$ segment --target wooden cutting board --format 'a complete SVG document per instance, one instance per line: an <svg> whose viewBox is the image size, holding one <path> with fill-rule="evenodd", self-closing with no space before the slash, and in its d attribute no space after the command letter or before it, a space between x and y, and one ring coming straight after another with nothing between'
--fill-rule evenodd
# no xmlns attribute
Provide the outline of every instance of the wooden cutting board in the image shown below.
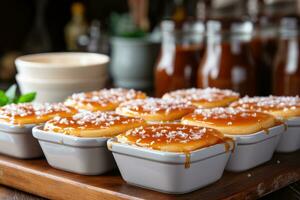
<svg viewBox="0 0 300 200"><path fill-rule="evenodd" d="M151 199L160 200L183 199L199 199L203 200L222 199L255 199L269 193L275 191L292 183L300 180L300 151L288 154L275 154L271 161L263 165L248 171L240 173L233 173L225 172L221 180L209 186L191 193L180 195L170 195L135 187L127 184L122 179L118 171L111 172L100 176L83 176L61 171L50 167L44 159L34 160L20 160L0 155L0 183L11 187L47 198L54 199L91 199L108 199L112 200L117 199Z"/></svg>

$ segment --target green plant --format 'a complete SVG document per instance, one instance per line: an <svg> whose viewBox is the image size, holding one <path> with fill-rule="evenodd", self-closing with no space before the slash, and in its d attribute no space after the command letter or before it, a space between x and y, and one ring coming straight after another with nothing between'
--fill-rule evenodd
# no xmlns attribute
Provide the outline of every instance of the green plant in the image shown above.
<svg viewBox="0 0 300 200"><path fill-rule="evenodd" d="M146 36L147 33L135 25L132 18L129 14L124 14L112 13L110 17L110 27L111 31L114 36L124 37L131 38L140 38Z"/></svg>
<svg viewBox="0 0 300 200"><path fill-rule="evenodd" d="M16 84L11 85L6 91L0 90L0 106L2 106L13 103L20 103L31 102L35 99L36 95L36 92L28 93L20 95L17 95L17 88Z"/></svg>

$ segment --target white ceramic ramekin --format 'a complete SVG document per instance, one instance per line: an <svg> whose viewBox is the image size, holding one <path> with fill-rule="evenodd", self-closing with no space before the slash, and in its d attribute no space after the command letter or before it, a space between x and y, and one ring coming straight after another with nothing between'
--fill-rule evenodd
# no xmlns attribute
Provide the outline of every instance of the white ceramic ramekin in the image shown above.
<svg viewBox="0 0 300 200"><path fill-rule="evenodd" d="M104 88L106 83L107 77L99 77L99 79L89 79L83 80L79 79L69 80L60 80L50 81L46 79L35 79L24 77L17 73L16 79L22 93L37 92L37 95L35 101L38 102L57 102L64 101L66 98L74 93L81 92L86 92L90 91L97 90Z"/></svg>
<svg viewBox="0 0 300 200"><path fill-rule="evenodd" d="M286 121L286 130L282 135L279 143L276 149L276 152L280 152L285 153L292 152L296 151L300 149L300 117L296 117L298 118L293 118Z"/></svg>
<svg viewBox="0 0 300 200"><path fill-rule="evenodd" d="M14 157L18 158L25 159L37 158L43 156L43 155L42 151L38 142L32 135L32 127L35 125L27 125L21 126L17 125L1 124L0 122L0 153L3 154Z"/></svg>
<svg viewBox="0 0 300 200"><path fill-rule="evenodd" d="M165 152L138 147L126 144L118 143L115 138L113 138L108 141L108 148L112 151L117 164L123 179L130 184L149 189L159 191L165 193L171 193L178 194L187 193L196 190L212 183L221 178L226 164L231 153L231 149L226 151L223 143L191 152L190 157L190 168L185 168L186 160L186 155L183 153L179 153Z"/></svg>
<svg viewBox="0 0 300 200"><path fill-rule="evenodd" d="M47 161L52 167L66 171L84 175L99 175L111 170L115 167L115 163L113 157L111 153L107 148L107 143L108 138L81 138L73 136L57 133L43 131L43 126L37 126L33 128L33 136L38 139L47 160Z"/></svg>
<svg viewBox="0 0 300 200"><path fill-rule="evenodd" d="M268 161L272 158L274 152L280 140L281 135L284 131L284 125L279 125L268 129L268 132L264 131L261 131L254 134L248 135L226 135L235 138L237 144L236 148L232 153L225 170L231 171L238 172L247 170L255 167Z"/></svg>
<svg viewBox="0 0 300 200"><path fill-rule="evenodd" d="M107 65L109 62L109 57L105 55L93 53L69 52L56 52L54 53L48 53L34 54L22 56L16 59L15 61L18 73L27 78L51 79L52 80L76 80L83 79L87 80L94 79L99 79L99 77L107 76Z"/></svg>

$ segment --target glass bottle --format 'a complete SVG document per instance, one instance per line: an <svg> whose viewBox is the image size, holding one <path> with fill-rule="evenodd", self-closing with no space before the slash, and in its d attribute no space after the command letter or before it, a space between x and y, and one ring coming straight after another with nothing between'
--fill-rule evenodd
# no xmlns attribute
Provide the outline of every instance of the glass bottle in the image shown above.
<svg viewBox="0 0 300 200"><path fill-rule="evenodd" d="M204 26L202 22L188 22L183 25L181 29L177 29L174 21L167 20L162 22L161 26L162 32L162 44L160 53L155 70L155 92L156 96L160 97L165 93L173 90L192 87L196 86L196 80L197 76L196 74L203 48L203 40Z"/></svg>
<svg viewBox="0 0 300 200"><path fill-rule="evenodd" d="M280 19L284 16L294 16L296 13L296 1L288 1L284 0L268 1L259 0L257 3L259 8L255 18L256 32L251 44L255 60L255 64L257 67L257 91L258 95L263 96L270 95L272 92L272 82L274 82L272 74L274 73L274 62L276 54L278 50L278 37L279 25ZM254 0L249 0L250 3Z"/></svg>
<svg viewBox="0 0 300 200"><path fill-rule="evenodd" d="M275 58L273 78L273 94L278 95L292 95L290 96L300 95L300 48L299 31L298 20L295 18L283 18L281 21L280 30L280 34L279 45L277 53Z"/></svg>
<svg viewBox="0 0 300 200"><path fill-rule="evenodd" d="M107 54L109 53L108 36L104 34L104 33L101 29L100 22L97 20L93 20L90 27L89 32L89 44L87 45L87 49L89 52L93 52L98 53Z"/></svg>
<svg viewBox="0 0 300 200"><path fill-rule="evenodd" d="M250 42L253 26L251 22L230 22L228 27L227 27L219 21L208 21L207 26L207 42L205 52L198 69L198 80L197 85L199 88L214 87L225 89L231 89L243 95L255 95L255 86L256 82L255 77L255 68L253 64L253 59L250 50Z"/></svg>
<svg viewBox="0 0 300 200"><path fill-rule="evenodd" d="M74 51L78 50L78 44L77 46L78 38L82 35L83 35L87 33L87 23L84 16L84 7L82 3L76 2L77 3L73 3L71 8L72 16L71 21L66 25L65 30L65 38L67 46L67 49L70 51Z"/></svg>
<svg viewBox="0 0 300 200"><path fill-rule="evenodd" d="M277 49L277 27L276 20L270 18L266 16L260 16L256 24L256 29L255 34L251 42L251 47L252 53L254 57L257 73L257 94L262 96L266 96L271 94L272 90L272 80L273 62Z"/></svg>

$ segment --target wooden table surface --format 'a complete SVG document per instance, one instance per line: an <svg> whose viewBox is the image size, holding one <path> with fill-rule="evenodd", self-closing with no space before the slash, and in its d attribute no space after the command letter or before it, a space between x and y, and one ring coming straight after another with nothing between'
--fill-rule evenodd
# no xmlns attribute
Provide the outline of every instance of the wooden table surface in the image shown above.
<svg viewBox="0 0 300 200"><path fill-rule="evenodd" d="M300 151L289 154L275 154L272 160L265 164L248 171L240 173L235 173L225 172L223 177L217 182L209 186L191 193L182 195L168 195L132 186L125 183L120 176L118 171L111 172L100 176L83 176L57 170L50 167L44 159L36 160L20 160L11 158L4 156L0 156L0 183L23 191L47 198L56 199L126 199L138 198L160 200L179 199L210 199L255 199L277 190L299 180L300 180Z"/></svg>

